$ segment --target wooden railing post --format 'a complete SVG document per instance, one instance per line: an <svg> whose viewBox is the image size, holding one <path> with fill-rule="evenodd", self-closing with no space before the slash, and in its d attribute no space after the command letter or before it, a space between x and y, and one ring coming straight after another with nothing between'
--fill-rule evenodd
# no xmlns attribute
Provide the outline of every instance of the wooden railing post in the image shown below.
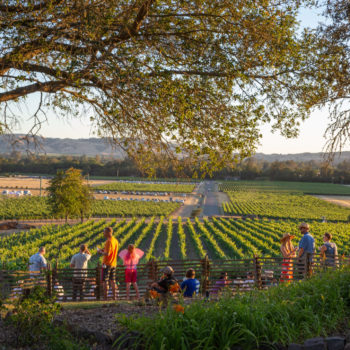
<svg viewBox="0 0 350 350"><path fill-rule="evenodd" d="M256 256L254 256L254 262L255 278L255 282L256 286L258 289L262 289L262 269L261 264L258 257Z"/></svg>
<svg viewBox="0 0 350 350"><path fill-rule="evenodd" d="M311 277L312 273L312 262L313 254L308 253L306 254L305 265L306 273L306 277Z"/></svg>
<svg viewBox="0 0 350 350"><path fill-rule="evenodd" d="M147 265L149 266L148 278L152 281L154 282L158 280L158 262L153 259L149 261Z"/></svg>
<svg viewBox="0 0 350 350"><path fill-rule="evenodd" d="M49 297L51 297L53 293L53 286L51 266L49 263L47 266L46 276L47 284L47 293Z"/></svg>
<svg viewBox="0 0 350 350"><path fill-rule="evenodd" d="M209 284L210 266L210 262L207 254L203 260L202 258L202 294L206 296L207 296L207 292L209 292Z"/></svg>
<svg viewBox="0 0 350 350"><path fill-rule="evenodd" d="M101 300L102 292L101 275L101 267L99 261L96 268L96 298L97 300Z"/></svg>
<svg viewBox="0 0 350 350"><path fill-rule="evenodd" d="M55 266L52 271L52 280L53 286L57 280L58 270L58 263L56 260ZM53 287L54 289L54 286Z"/></svg>

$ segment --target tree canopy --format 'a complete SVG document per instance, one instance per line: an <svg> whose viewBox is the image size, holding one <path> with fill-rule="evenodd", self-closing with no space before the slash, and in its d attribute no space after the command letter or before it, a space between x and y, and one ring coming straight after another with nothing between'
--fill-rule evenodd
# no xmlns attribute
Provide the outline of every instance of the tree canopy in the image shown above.
<svg viewBox="0 0 350 350"><path fill-rule="evenodd" d="M328 138L328 151L332 152L341 148L350 141L350 36L350 2L347 0L327 0L323 2L325 9L325 15L327 22L319 27L318 34L318 38L322 43L320 46L318 61L316 64L319 70L319 74L315 75L322 78L318 80L320 85L315 88L321 92L320 105L328 105L330 109L330 124L327 130Z"/></svg>
<svg viewBox="0 0 350 350"><path fill-rule="evenodd" d="M57 175L50 180L50 185L48 188L48 196L52 211L56 216L63 217L67 220L70 216L80 216L82 221L85 216L90 213L93 198L91 189L88 185L84 184L84 179L79 169L70 168L65 171L61 170L57 171Z"/></svg>
<svg viewBox="0 0 350 350"><path fill-rule="evenodd" d="M110 137L148 171L152 172L155 162L159 166L169 160L175 164L179 157L199 166L202 172L210 172L253 153L261 137L259 129L262 123L270 123L286 137L295 136L299 122L307 117L312 104L305 103L303 95L315 86L307 80L304 69L312 42L311 37L305 36L301 41L297 17L300 6L307 6L312 0L180 0L89 0L1 0L0 5L0 86L1 130L7 133L11 128L11 121L17 117L13 104L20 104L32 94L40 94L37 109L34 113L33 134L44 118L47 107L64 116L84 113L89 115L99 135Z"/></svg>

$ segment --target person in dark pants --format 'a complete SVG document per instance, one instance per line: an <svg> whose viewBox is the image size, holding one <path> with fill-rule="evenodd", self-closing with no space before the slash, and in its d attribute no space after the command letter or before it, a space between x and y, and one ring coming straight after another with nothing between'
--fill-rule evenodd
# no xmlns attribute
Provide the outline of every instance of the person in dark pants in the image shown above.
<svg viewBox="0 0 350 350"><path fill-rule="evenodd" d="M301 223L299 226L299 230L300 230L302 235L303 235L299 243L299 248L298 255L299 261L298 263L299 277L302 277L306 275L307 268L307 264L311 262L315 249L315 241L313 237L309 232L310 228L308 224L306 223Z"/></svg>
<svg viewBox="0 0 350 350"><path fill-rule="evenodd" d="M113 230L110 226L104 229L104 236L106 239L105 245L103 249L98 249L98 253L103 254L103 277L104 299L107 300L108 294L108 290L111 285L112 288L113 300L117 299L116 269L117 264L118 248L118 243L117 239L113 237Z"/></svg>
<svg viewBox="0 0 350 350"><path fill-rule="evenodd" d="M320 249L321 251L321 256L323 257L324 261L324 265L327 267L336 267L338 264L338 253L336 244L334 242L330 242L333 236L329 233L327 231L324 235L323 239L324 243Z"/></svg>
<svg viewBox="0 0 350 350"><path fill-rule="evenodd" d="M90 260L91 256L86 244L82 244L80 247L80 251L72 257L70 267L74 269L73 278L73 301L75 301L77 297L78 293L80 300L83 300L84 289L87 276L88 261Z"/></svg>

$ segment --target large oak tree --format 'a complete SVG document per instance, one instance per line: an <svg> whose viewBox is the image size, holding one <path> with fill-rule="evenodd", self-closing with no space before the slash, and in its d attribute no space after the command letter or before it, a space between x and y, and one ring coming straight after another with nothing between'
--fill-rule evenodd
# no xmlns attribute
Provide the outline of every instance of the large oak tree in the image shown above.
<svg viewBox="0 0 350 350"><path fill-rule="evenodd" d="M319 3L324 6L325 10L324 14L327 21L318 28L318 32L317 39L322 43L314 53L318 54L313 56L313 60L315 70L310 73L319 79L316 79L315 96L311 96L311 104L316 102L321 106L328 106L330 110L330 123L326 134L328 134L328 150L331 152L341 149L346 145L349 146L350 136L350 2L347 0L324 0Z"/></svg>
<svg viewBox="0 0 350 350"><path fill-rule="evenodd" d="M0 89L1 127L3 132L9 132L11 118L17 118L13 104L23 103L31 94L40 94L34 118L34 126L40 125L40 114L50 108L65 116L88 112L100 136L109 136L147 169L181 158L200 166L201 171L209 172L253 153L260 138L259 128L260 124L270 122L286 136L294 136L299 122L307 117L311 105L305 104L303 94L308 93L311 86L303 75L305 60L308 54L305 42L299 40L296 16L301 5L307 5L307 0L71 0L0 0Z"/></svg>

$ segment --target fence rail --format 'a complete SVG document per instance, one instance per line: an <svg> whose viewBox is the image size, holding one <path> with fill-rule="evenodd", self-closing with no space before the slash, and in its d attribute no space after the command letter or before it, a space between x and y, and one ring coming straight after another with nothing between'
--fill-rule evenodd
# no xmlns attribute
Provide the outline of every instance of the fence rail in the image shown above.
<svg viewBox="0 0 350 350"><path fill-rule="evenodd" d="M246 292L255 289L266 289L281 283L288 283L299 280L328 269L335 269L350 264L350 257L344 257L331 261L325 260L318 255L309 255L301 259L297 258L285 259L278 257L255 257L250 259L232 260L209 260L208 257L200 260L178 260L158 261L152 260L145 264L139 264L137 268L137 281L141 296L145 294L151 283L161 278L163 267L171 265L175 272L175 278L181 283L188 269L193 268L196 272L196 277L200 282L200 295L206 295L217 296L225 290L229 293ZM102 266L83 270L79 270L67 268L53 268L49 266L47 270L35 273L27 271L0 270L0 293L3 297L12 299L30 293L30 289L37 285L43 286L49 295L56 295L58 301L62 302L69 301L88 301L103 300ZM126 287L123 266L118 266L116 272L118 288L118 299L126 299ZM112 293L109 289L108 298L112 299ZM136 296L131 288L131 297Z"/></svg>

